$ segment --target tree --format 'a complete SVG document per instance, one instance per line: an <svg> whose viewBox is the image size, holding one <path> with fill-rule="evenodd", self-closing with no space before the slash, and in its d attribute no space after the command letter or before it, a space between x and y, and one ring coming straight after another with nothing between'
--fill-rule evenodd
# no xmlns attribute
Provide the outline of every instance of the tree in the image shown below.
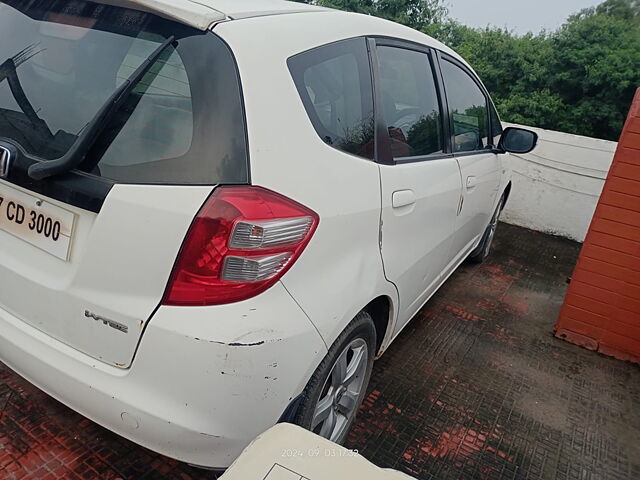
<svg viewBox="0 0 640 480"><path fill-rule="evenodd" d="M593 16L594 14L607 16L624 20L628 20L632 19L637 22L640 18L640 0L607 0L595 7L584 9L572 18L573 19Z"/></svg>
<svg viewBox="0 0 640 480"><path fill-rule="evenodd" d="M375 15L374 0L292 0L299 3L303 3L338 9L351 12L362 13L371 15Z"/></svg>
<svg viewBox="0 0 640 480"><path fill-rule="evenodd" d="M556 32L517 36L506 30L496 28L472 29L452 21L430 26L425 31L458 51L476 70L493 96L503 120L601 138L617 140L623 125L636 88L640 86L640 0L608 0L597 7L584 10L573 16Z"/></svg>
<svg viewBox="0 0 640 480"><path fill-rule="evenodd" d="M566 107L561 97L549 89L549 59L553 56L552 45L548 34L517 36L505 29L496 28L472 29L454 22L449 22L428 28L426 32L447 44L463 56L474 68L491 94L503 120L537 126L543 128L555 128Z"/></svg>
<svg viewBox="0 0 640 480"><path fill-rule="evenodd" d="M552 38L554 56L550 60L550 74L549 87L563 98L564 103L570 107L559 121L558 128L575 133L617 140L625 119L636 88L640 86L640 26L636 21L638 16L625 16L634 10L638 13L638 4L633 0L609 0L595 9L584 11L570 19ZM622 15L624 8L627 13Z"/></svg>

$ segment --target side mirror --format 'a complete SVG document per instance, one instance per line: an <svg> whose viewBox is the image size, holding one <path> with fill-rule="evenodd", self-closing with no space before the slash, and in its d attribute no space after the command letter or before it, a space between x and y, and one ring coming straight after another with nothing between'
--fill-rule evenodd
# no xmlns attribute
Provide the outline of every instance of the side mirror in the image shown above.
<svg viewBox="0 0 640 480"><path fill-rule="evenodd" d="M498 147L500 151L518 154L525 154L530 152L537 146L538 136L535 132L529 130L513 127L507 127L504 131L501 137Z"/></svg>

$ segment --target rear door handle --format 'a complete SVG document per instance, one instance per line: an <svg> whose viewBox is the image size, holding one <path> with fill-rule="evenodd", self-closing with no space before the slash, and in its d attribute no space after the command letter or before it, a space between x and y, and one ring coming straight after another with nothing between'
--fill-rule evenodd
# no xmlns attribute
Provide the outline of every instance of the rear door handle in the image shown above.
<svg viewBox="0 0 640 480"><path fill-rule="evenodd" d="M471 190L477 186L477 178L474 176L468 176L466 182L466 186L467 190Z"/></svg>
<svg viewBox="0 0 640 480"><path fill-rule="evenodd" d="M392 204L393 208L400 208L412 205L416 203L416 198L415 193L411 190L400 190L402 191L397 191L393 193L392 200Z"/></svg>

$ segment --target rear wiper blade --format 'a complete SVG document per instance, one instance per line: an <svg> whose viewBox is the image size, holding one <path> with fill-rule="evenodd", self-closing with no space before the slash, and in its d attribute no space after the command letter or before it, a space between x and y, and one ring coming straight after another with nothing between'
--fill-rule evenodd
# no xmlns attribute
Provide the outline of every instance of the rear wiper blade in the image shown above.
<svg viewBox="0 0 640 480"><path fill-rule="evenodd" d="M109 98L79 135L67 153L63 156L57 159L32 164L27 171L30 178L40 180L67 172L79 166L84 160L86 155L109 123L114 114L120 109L136 86L164 52L175 40L175 36L170 36L139 66Z"/></svg>

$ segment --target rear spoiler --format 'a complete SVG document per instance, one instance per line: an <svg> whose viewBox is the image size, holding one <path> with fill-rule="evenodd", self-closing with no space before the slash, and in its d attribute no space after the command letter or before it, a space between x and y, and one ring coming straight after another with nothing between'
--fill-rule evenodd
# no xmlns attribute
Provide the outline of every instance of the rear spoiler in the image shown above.
<svg viewBox="0 0 640 480"><path fill-rule="evenodd" d="M227 19L227 15L217 10L205 5L189 0L91 0L95 3L127 8L154 14L167 19L176 21L185 24L203 31L207 30L214 24ZM36 10L30 2L26 2L19 0L2 0L15 9L27 13L23 11L29 6L30 17L40 21L46 21L49 11L44 9L40 11Z"/></svg>
<svg viewBox="0 0 640 480"><path fill-rule="evenodd" d="M201 3L189 0L96 0L99 3L141 10L166 18L190 25L203 31L208 29L214 24L227 19L226 14Z"/></svg>

